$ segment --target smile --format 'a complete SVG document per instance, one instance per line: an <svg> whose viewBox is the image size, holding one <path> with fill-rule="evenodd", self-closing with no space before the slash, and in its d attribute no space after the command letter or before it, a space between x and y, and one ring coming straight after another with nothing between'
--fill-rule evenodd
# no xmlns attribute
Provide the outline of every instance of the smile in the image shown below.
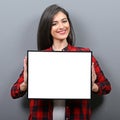
<svg viewBox="0 0 120 120"><path fill-rule="evenodd" d="M62 30L57 32L60 34L65 34L66 32L66 30Z"/></svg>

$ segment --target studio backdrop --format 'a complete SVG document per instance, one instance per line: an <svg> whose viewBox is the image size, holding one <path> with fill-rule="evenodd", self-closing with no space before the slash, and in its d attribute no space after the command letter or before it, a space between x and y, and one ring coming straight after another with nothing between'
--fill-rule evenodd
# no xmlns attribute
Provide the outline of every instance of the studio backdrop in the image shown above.
<svg viewBox="0 0 120 120"><path fill-rule="evenodd" d="M93 96L92 105L93 112L92 113L92 120L120 120L120 103L119 105L120 97L120 66L119 68L120 62L120 53L119 55L120 47L120 0L74 0L76 1L68 0L0 0L0 120L9 120L7 119L16 120L27 120L29 111L28 103L27 94L23 97L18 99L12 99L10 95L10 90L12 86L17 80L23 68L23 59L27 54L27 50L37 50L37 31L40 17L44 9L48 6L52 4L57 4L65 8L69 12L70 16L76 35L76 46L83 47L87 47L92 50L94 55L97 59L104 73L108 79L111 83L112 89L111 93L105 96L99 97L101 96Z"/></svg>

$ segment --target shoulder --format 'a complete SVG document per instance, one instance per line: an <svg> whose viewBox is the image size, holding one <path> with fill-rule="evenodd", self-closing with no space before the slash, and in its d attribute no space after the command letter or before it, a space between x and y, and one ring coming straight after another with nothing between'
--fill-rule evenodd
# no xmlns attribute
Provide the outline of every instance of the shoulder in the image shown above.
<svg viewBox="0 0 120 120"><path fill-rule="evenodd" d="M68 45L68 49L71 51L87 51L85 52L90 51L91 51L89 48L81 47L74 46L70 45Z"/></svg>

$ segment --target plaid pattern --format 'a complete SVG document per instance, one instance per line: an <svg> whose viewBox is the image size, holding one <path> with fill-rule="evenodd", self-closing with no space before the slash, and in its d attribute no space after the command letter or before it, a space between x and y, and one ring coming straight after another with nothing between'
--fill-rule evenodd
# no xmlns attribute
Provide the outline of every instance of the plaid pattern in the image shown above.
<svg viewBox="0 0 120 120"><path fill-rule="evenodd" d="M66 100L65 109L65 120L90 120L91 112L91 107L90 100ZM52 120L53 105L53 101L51 100L46 100L34 99L30 99L29 102L30 111L29 120ZM92 56L92 62L94 62L95 69L96 75L97 73L97 78L96 83L99 87L99 90L96 94L100 95L107 94L110 92L111 88L111 86L109 82L105 77L99 66L99 65L94 56ZM11 91L11 96L14 98L18 98L23 96L26 92L21 92L20 89L20 85L23 81L24 80L23 75L23 70L19 77L16 83L12 86ZM69 45L67 47L62 50L65 51L91 51L87 48L84 48L76 47ZM51 47L44 51L53 51Z"/></svg>

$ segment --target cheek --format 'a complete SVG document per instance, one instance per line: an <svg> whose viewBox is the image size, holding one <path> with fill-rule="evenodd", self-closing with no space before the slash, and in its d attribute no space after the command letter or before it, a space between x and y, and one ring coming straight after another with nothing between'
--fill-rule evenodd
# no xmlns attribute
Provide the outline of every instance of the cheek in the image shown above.
<svg viewBox="0 0 120 120"><path fill-rule="evenodd" d="M68 24L67 23L66 27L70 33L70 25Z"/></svg>
<svg viewBox="0 0 120 120"><path fill-rule="evenodd" d="M67 27L68 31L68 35L70 32L70 26Z"/></svg>
<svg viewBox="0 0 120 120"><path fill-rule="evenodd" d="M54 29L52 27L51 29L51 35L53 35L53 33Z"/></svg>
<svg viewBox="0 0 120 120"><path fill-rule="evenodd" d="M54 36L55 35L55 31L56 31L55 27L52 27L51 30L51 35Z"/></svg>

